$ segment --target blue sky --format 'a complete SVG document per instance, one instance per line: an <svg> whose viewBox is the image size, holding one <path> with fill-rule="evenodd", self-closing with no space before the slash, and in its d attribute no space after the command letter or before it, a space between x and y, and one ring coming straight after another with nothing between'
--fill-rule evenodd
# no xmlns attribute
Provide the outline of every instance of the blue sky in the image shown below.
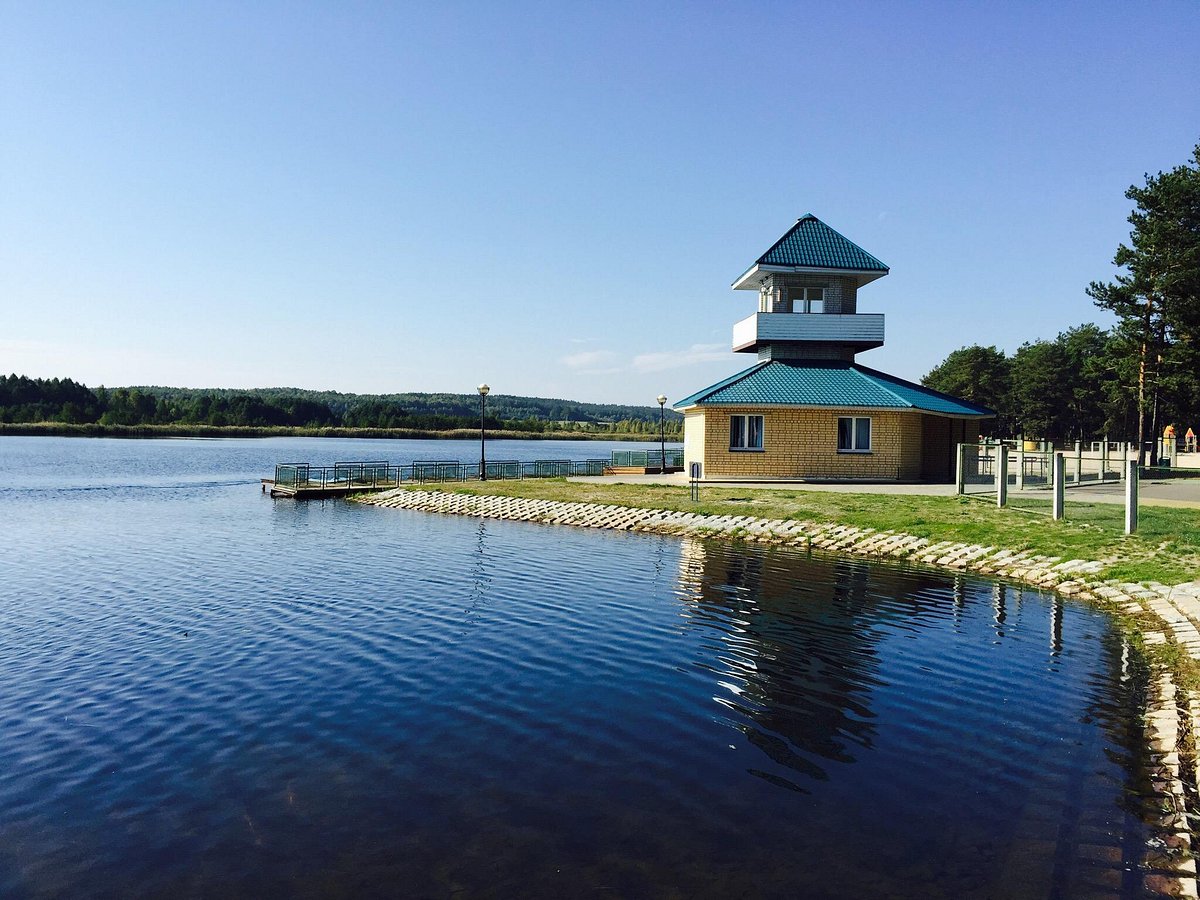
<svg viewBox="0 0 1200 900"><path fill-rule="evenodd" d="M1111 278L1113 250L1128 235L1127 185L1187 160L1200 132L1200 3L767 3L747 4L573 3L2 3L0 7L0 370L44 377L68 376L92 385L292 386L353 392L468 391L485 379L499 393L652 404L659 392L676 400L753 362L729 350L732 323L754 311L755 298L728 285L801 215L810 211L888 264L892 274L861 291L859 311L887 314L887 345L859 357L863 363L915 380L960 345L991 342L1006 350L1088 320L1109 324L1083 292L1089 280Z"/></svg>

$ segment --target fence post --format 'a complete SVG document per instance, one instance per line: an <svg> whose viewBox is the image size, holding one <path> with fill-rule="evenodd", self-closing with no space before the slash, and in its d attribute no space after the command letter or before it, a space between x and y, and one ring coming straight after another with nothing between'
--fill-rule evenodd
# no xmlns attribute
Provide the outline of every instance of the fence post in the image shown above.
<svg viewBox="0 0 1200 900"><path fill-rule="evenodd" d="M1024 490L1024 477L1025 463L1024 444L1022 440L1016 455L1017 469L1015 477L1015 489L1019 491Z"/></svg>
<svg viewBox="0 0 1200 900"><path fill-rule="evenodd" d="M1126 463L1125 515L1125 534L1132 534L1137 530L1138 520L1138 489L1139 473L1136 459Z"/></svg>
<svg viewBox="0 0 1200 900"><path fill-rule="evenodd" d="M1129 444L1127 440L1122 443L1122 465L1119 474L1119 481L1125 481L1128 469L1129 453Z"/></svg>
<svg viewBox="0 0 1200 900"><path fill-rule="evenodd" d="M1052 474L1053 488L1052 511L1053 519L1060 520L1064 518L1064 501L1065 463L1064 454L1056 451L1052 456Z"/></svg>
<svg viewBox="0 0 1200 900"><path fill-rule="evenodd" d="M1002 442L997 449L998 454L996 479L997 506L1002 508L1006 505L1008 489L1008 446Z"/></svg>
<svg viewBox="0 0 1200 900"><path fill-rule="evenodd" d="M958 446L956 476L956 495L962 495L965 493L965 468L966 444L961 442Z"/></svg>
<svg viewBox="0 0 1200 900"><path fill-rule="evenodd" d="M1083 447L1082 440L1075 441L1075 483L1077 486L1081 483L1082 477L1082 461Z"/></svg>
<svg viewBox="0 0 1200 900"><path fill-rule="evenodd" d="M1101 450L1100 475L1100 481L1108 481L1107 477L1109 462L1109 446L1108 435L1104 434Z"/></svg>

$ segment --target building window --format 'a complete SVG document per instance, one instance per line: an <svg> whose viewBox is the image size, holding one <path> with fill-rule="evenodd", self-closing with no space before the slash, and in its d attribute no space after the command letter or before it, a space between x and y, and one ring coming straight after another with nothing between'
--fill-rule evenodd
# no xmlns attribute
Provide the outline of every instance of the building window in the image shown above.
<svg viewBox="0 0 1200 900"><path fill-rule="evenodd" d="M865 453L871 451L871 419L867 417L838 417L838 452L858 452Z"/></svg>
<svg viewBox="0 0 1200 900"><path fill-rule="evenodd" d="M787 312L804 313L824 313L824 287L807 287L790 289Z"/></svg>
<svg viewBox="0 0 1200 900"><path fill-rule="evenodd" d="M763 447L763 415L731 415L730 420L730 450L743 451L761 451Z"/></svg>

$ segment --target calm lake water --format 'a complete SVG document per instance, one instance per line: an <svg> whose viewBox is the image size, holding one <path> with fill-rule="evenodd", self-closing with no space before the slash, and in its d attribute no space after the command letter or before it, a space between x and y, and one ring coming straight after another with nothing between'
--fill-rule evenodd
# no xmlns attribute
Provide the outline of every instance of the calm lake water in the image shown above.
<svg viewBox="0 0 1200 900"><path fill-rule="evenodd" d="M276 461L473 459L472 442L362 442L292 439L135 441L0 437L0 895L7 897L1014 897L1141 896L1136 863L1146 837L1139 814L1143 756L1138 725L1147 673L1103 614L1009 585L777 549L425 514L347 504L270 500L256 484ZM608 444L497 441L489 456L525 459L607 456Z"/></svg>

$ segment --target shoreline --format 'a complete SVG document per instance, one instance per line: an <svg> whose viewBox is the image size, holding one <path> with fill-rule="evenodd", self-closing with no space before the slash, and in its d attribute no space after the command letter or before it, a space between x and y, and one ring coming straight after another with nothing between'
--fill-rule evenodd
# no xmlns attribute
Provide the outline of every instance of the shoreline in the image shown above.
<svg viewBox="0 0 1200 900"><path fill-rule="evenodd" d="M591 503L403 488L351 497L351 501L384 508L704 539L723 539L819 551L928 567L949 574L969 574L1013 581L1089 603L1112 613L1117 624L1158 668L1146 706L1144 730L1162 813L1153 824L1161 843L1145 848L1146 883L1169 896L1200 897L1190 821L1197 792L1197 739L1200 735L1200 581L1170 586L1151 581L1143 584L1098 579L1105 565L1098 561L1076 560L948 540L933 540L893 530L742 515L724 515Z"/></svg>
<svg viewBox="0 0 1200 900"><path fill-rule="evenodd" d="M279 426L143 425L132 426L116 425L53 423L0 423L0 436L51 437L103 437L139 439L186 438L248 438L293 437L430 440L479 440L479 429L456 429L444 430L323 427L318 428ZM488 440L566 440L659 443L655 435L620 432L577 432L571 431L531 432L503 429L488 429ZM666 441L673 446L682 446L677 438Z"/></svg>
<svg viewBox="0 0 1200 900"><path fill-rule="evenodd" d="M1109 603L1134 602L1142 598L1160 598L1176 607L1192 628L1185 634L1194 651L1192 658L1200 662L1200 582L1192 581L1171 586L1152 581L1141 583L1091 579L1106 568L1102 561L1072 559L951 540L934 540L894 530L809 521L774 519L750 515L720 515L653 508L514 497L497 494L470 494L431 489L401 488L351 497L353 501L369 505L490 518L684 536L728 538L844 553L871 558L913 562L952 572L1003 578L1079 599Z"/></svg>

